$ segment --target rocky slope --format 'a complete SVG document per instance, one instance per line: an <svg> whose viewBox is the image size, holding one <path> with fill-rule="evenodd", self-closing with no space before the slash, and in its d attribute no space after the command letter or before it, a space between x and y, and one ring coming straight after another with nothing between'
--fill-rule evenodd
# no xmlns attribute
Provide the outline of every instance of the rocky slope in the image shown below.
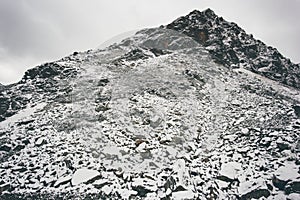
<svg viewBox="0 0 300 200"><path fill-rule="evenodd" d="M224 58L225 65L215 62L215 56L207 46L191 37L177 31L162 27L138 31L135 35L107 48L73 54L55 62L44 64L27 71L20 82L1 89L0 155L0 190L2 199L179 199L300 199L300 175L299 170L300 140L299 136L300 128L300 92L297 88L284 85L241 67L233 69L225 64L231 60Z"/></svg>

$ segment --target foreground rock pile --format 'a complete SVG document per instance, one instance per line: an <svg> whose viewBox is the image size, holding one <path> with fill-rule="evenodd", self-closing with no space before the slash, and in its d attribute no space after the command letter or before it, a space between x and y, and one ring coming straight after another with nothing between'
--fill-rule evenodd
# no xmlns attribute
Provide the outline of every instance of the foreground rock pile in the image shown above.
<svg viewBox="0 0 300 200"><path fill-rule="evenodd" d="M300 141L299 135L300 129L300 93L298 89L288 87L242 68L234 69L215 63L208 50L192 38L172 30L161 28L140 30L132 37L124 40L105 49L73 54L56 62L42 65L28 71L20 82L2 89L1 96L7 98L10 106L5 107L0 124L0 198L6 199L166 199L300 199L300 175L299 171ZM20 97L22 107L12 110L11 104L13 97ZM13 111L11 115L4 114Z"/></svg>

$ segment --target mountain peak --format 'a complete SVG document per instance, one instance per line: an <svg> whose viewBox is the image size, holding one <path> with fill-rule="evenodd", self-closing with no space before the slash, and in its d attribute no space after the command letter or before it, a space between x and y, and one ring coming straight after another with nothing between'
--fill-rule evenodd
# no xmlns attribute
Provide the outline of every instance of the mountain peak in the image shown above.
<svg viewBox="0 0 300 200"><path fill-rule="evenodd" d="M181 33L183 33L191 37L199 43L206 47L206 48L211 54L214 60L230 68L238 68L240 67L245 68L259 74L293 87L300 88L300 65L292 63L289 59L283 57L277 49L266 45L262 42L254 38L252 34L248 34L234 22L229 22L218 16L214 12L214 11L208 8L202 12L195 10L185 16L179 18L166 26L166 28L175 30Z"/></svg>
<svg viewBox="0 0 300 200"><path fill-rule="evenodd" d="M196 9L197 10L194 10L187 15L189 16L195 15L198 16L207 17L212 18L217 17L217 16L213 10L209 8L206 9L202 11L202 12Z"/></svg>

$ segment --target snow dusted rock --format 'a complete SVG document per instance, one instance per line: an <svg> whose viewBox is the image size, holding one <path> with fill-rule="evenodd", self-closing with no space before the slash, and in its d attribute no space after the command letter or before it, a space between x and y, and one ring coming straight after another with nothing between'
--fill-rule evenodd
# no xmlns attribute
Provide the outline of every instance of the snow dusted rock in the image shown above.
<svg viewBox="0 0 300 200"><path fill-rule="evenodd" d="M242 134L247 135L249 133L249 129L247 128L242 128L241 131Z"/></svg>
<svg viewBox="0 0 300 200"><path fill-rule="evenodd" d="M288 193L297 192L299 192L299 185L300 187L299 180L300 180L299 167L292 162L285 162L283 166L279 167L274 173L272 181L274 186L281 190L283 190Z"/></svg>
<svg viewBox="0 0 300 200"><path fill-rule="evenodd" d="M112 186L104 185L106 186L102 187L101 191L105 193L106 195L110 195L113 190L113 187Z"/></svg>
<svg viewBox="0 0 300 200"><path fill-rule="evenodd" d="M72 179L72 175L68 175L61 177L55 182L54 187L60 187L58 186L63 185L69 183L70 183L71 179Z"/></svg>
<svg viewBox="0 0 300 200"><path fill-rule="evenodd" d="M95 181L95 180L100 178L100 174L97 170L93 170L85 168L81 168L81 169L76 170L72 177L72 178L71 182L73 186L83 183L89 182L91 181Z"/></svg>
<svg viewBox="0 0 300 200"><path fill-rule="evenodd" d="M285 162L283 166L279 167L275 172L274 175L279 179L283 181L287 181L296 180L298 178L300 178L300 176L298 172L299 171L299 167L292 162Z"/></svg>
<svg viewBox="0 0 300 200"><path fill-rule="evenodd" d="M145 197L147 194L148 193L156 192L158 188L157 189L157 185L156 181L150 180L152 179L142 178L134 178L131 187L132 185L132 189L136 191L138 196Z"/></svg>
<svg viewBox="0 0 300 200"><path fill-rule="evenodd" d="M39 147L39 146L43 146L42 145L47 143L47 140L45 138L41 137L40 139L39 137L35 143L35 145Z"/></svg>
<svg viewBox="0 0 300 200"><path fill-rule="evenodd" d="M183 199L236 199L265 198L276 199L295 198L299 193L299 168L300 125L298 107L299 97L297 67L280 56L275 49L269 48L252 38L234 24L225 21L209 10L202 12L196 11L185 17L179 19L167 27L154 28L141 30L134 35L106 48L74 53L57 61L41 65L27 71L21 81L0 89L0 199L62 199Z"/></svg>
<svg viewBox="0 0 300 200"><path fill-rule="evenodd" d="M290 148L290 144L287 142L282 140L282 138L278 138L276 141L277 146L280 151L282 151L286 150Z"/></svg>
<svg viewBox="0 0 300 200"><path fill-rule="evenodd" d="M241 196L239 197L242 199L258 199L264 197L266 198L270 196L271 193L270 192L268 187L263 179L259 178L260 179L253 180L251 181L241 182L239 186L238 191Z"/></svg>
<svg viewBox="0 0 300 200"><path fill-rule="evenodd" d="M233 181L237 178L240 173L242 173L242 165L240 163L236 162L229 162L224 164L223 164L219 173L218 179L228 182L232 182Z"/></svg>

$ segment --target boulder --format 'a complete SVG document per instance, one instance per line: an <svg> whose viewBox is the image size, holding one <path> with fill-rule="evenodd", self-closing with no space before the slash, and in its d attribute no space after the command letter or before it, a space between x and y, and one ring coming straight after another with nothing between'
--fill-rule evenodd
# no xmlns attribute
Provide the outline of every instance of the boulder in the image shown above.
<svg viewBox="0 0 300 200"><path fill-rule="evenodd" d="M47 142L46 138L42 137L40 137L40 139L39 137L35 143L36 146L39 147L45 144L47 144Z"/></svg>
<svg viewBox="0 0 300 200"><path fill-rule="evenodd" d="M94 170L86 168L83 168L76 170L72 177L71 182L71 183L73 186L78 185L82 183L92 182L100 178L100 173L96 170Z"/></svg>
<svg viewBox="0 0 300 200"><path fill-rule="evenodd" d="M148 194L146 193L156 192L158 188L157 187L156 182L150 179L146 178L134 178L133 181L132 185L132 189L136 191L138 196L143 197L144 197Z"/></svg>
<svg viewBox="0 0 300 200"><path fill-rule="evenodd" d="M217 178L220 180L228 182L232 182L233 181L237 178L239 172L240 173L242 169L242 168L241 164L237 162L230 162L222 164L221 169L219 172L219 176Z"/></svg>
<svg viewBox="0 0 300 200"><path fill-rule="evenodd" d="M300 178L300 173L299 175L298 170L299 170L297 166L294 162L287 162L282 166L280 167L274 172L272 180L274 186L281 190L289 190L287 191L297 190L298 182L297 180ZM293 184L286 188L288 182L293 182L295 183L293 186ZM291 189L286 189L289 188Z"/></svg>
<svg viewBox="0 0 300 200"><path fill-rule="evenodd" d="M244 200L249 199L259 199L263 197L267 198L268 197L270 196L271 192L270 192L268 187L264 180L259 178L259 179L248 181L242 182L239 184L238 191L240 195L240 199Z"/></svg>

